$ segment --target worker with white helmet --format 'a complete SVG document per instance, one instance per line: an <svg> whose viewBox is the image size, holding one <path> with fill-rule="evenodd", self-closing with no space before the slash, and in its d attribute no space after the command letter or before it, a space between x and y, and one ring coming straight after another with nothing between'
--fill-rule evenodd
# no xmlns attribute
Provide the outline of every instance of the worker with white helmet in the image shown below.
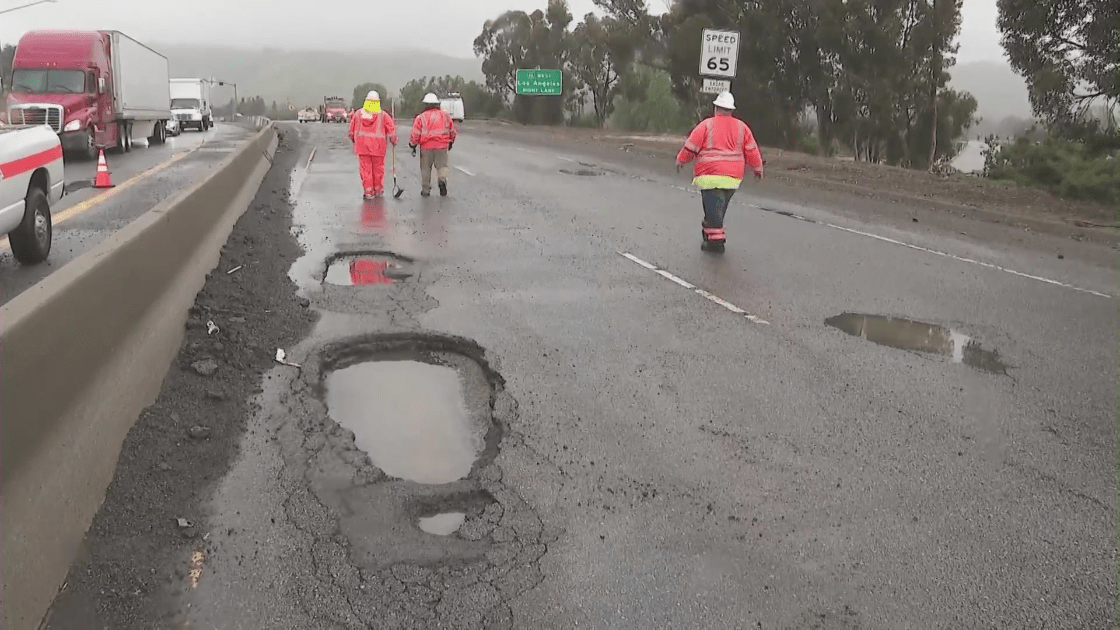
<svg viewBox="0 0 1120 630"><path fill-rule="evenodd" d="M441 196L447 196L448 164L448 153L453 146L457 134L454 123L449 114L441 109L438 97L433 93L427 93L423 99L424 110L416 116L411 131L409 145L415 157L419 147L421 160L421 195L427 197L431 191L431 171L434 165L437 171L438 184Z"/></svg>
<svg viewBox="0 0 1120 630"><path fill-rule="evenodd" d="M678 172L685 164L695 159L693 184L701 189L704 214L702 225L702 250L722 253L725 245L724 217L731 198L740 185L747 165L752 168L756 181L763 178L763 160L758 146L748 125L732 115L735 106L733 94L724 91L714 99L714 115L698 124L692 131L676 159Z"/></svg>
<svg viewBox="0 0 1120 630"><path fill-rule="evenodd" d="M363 108L350 117L349 135L359 159L359 166L363 187L363 199L371 199L384 193L383 182L384 178L387 143L397 144L397 134L393 117L381 109L380 97L378 91L371 91L367 93Z"/></svg>

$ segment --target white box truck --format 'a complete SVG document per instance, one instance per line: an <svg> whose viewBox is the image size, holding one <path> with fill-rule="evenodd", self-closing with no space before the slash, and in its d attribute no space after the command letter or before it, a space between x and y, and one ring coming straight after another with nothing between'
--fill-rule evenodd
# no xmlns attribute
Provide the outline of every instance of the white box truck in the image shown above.
<svg viewBox="0 0 1120 630"><path fill-rule="evenodd" d="M464 104L460 94L453 93L444 98L440 99L440 106L443 111L447 112L454 121L462 123L465 117Z"/></svg>
<svg viewBox="0 0 1120 630"><path fill-rule="evenodd" d="M206 79L190 78L175 78L170 80L171 110L179 124L181 128L194 128L202 132L206 131L213 126L211 102L211 90L212 82Z"/></svg>

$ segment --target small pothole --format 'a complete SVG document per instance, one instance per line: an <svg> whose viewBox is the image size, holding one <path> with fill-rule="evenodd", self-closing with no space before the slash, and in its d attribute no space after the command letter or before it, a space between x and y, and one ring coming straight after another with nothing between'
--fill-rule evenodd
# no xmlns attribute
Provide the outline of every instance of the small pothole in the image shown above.
<svg viewBox="0 0 1120 630"><path fill-rule="evenodd" d="M825 320L826 325L836 328L850 335L866 339L877 344L900 349L940 355L950 358L954 363L961 363L983 371L999 374L1007 374L1008 366L1001 361L996 351L983 349L978 342L967 335L945 327L909 319L853 313L845 313Z"/></svg>
<svg viewBox="0 0 1120 630"><path fill-rule="evenodd" d="M441 536L448 536L455 533L462 526L466 519L466 514L463 512L449 512L426 517L421 517L418 521L419 528L426 533Z"/></svg>
<svg viewBox="0 0 1120 630"><path fill-rule="evenodd" d="M324 281L329 284L344 286L388 285L408 278L413 275L411 260L388 253L380 252L351 252L333 256L328 260Z"/></svg>
<svg viewBox="0 0 1120 630"><path fill-rule="evenodd" d="M598 176L603 174L602 172L594 170L584 169L560 169L561 173L578 176Z"/></svg>

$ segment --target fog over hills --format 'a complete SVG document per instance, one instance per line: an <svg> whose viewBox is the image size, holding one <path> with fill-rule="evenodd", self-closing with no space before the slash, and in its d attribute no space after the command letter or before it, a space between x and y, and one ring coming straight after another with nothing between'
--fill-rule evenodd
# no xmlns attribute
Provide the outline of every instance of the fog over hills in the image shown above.
<svg viewBox="0 0 1120 630"><path fill-rule="evenodd" d="M339 95L349 98L355 86L367 82L379 82L395 92L411 79L434 75L459 75L469 79L482 80L481 60L458 58L425 51L401 50L368 53L266 49L248 50L244 49L175 44L152 44L153 48L168 56L172 77L211 77L237 83L239 97L262 96L267 103L294 104L297 108L320 103L325 95ZM218 100L232 99L232 90L218 95Z"/></svg>
<svg viewBox="0 0 1120 630"><path fill-rule="evenodd" d="M173 76L207 76L237 82L240 96L262 96L268 104L274 101L282 105L290 102L298 107L319 103L324 96L336 94L349 97L355 85L369 81L381 83L396 92L410 79L435 75L459 75L469 79L482 80L481 60L448 56L421 50L374 51L369 53L264 49L244 49L176 44L155 44L154 48L168 56ZM969 92L978 100L978 114L988 123L995 123L1008 116L1031 117L1025 82L1005 63L996 60L957 64L951 70L951 87Z"/></svg>

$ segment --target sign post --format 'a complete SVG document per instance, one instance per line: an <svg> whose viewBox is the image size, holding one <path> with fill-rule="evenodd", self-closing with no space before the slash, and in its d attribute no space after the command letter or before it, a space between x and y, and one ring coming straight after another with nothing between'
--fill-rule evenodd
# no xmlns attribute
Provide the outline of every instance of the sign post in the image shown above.
<svg viewBox="0 0 1120 630"><path fill-rule="evenodd" d="M740 32L710 29L703 29L702 38L699 73L704 78L701 93L717 94L731 89L731 79L736 76L740 37ZM723 79L707 78L709 77L720 77Z"/></svg>
<svg viewBox="0 0 1120 630"><path fill-rule="evenodd" d="M517 69L516 74L515 93L519 95L529 95L558 96L562 94L562 70L540 69Z"/></svg>

